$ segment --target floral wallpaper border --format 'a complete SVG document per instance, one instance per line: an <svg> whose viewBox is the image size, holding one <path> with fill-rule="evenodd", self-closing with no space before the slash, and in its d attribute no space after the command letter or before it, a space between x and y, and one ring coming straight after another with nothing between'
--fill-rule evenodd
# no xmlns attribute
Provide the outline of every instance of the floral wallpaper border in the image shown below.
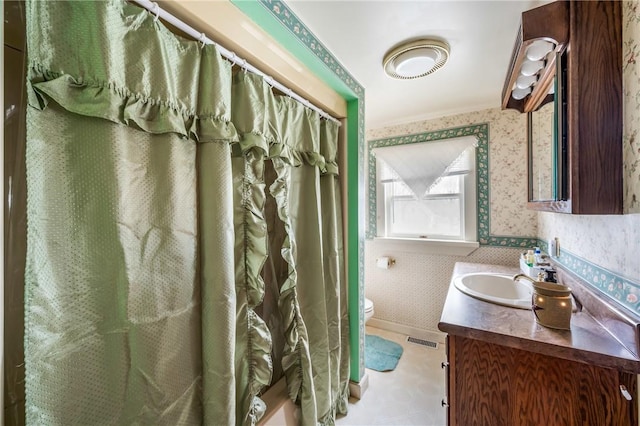
<svg viewBox="0 0 640 426"><path fill-rule="evenodd" d="M288 7L285 3L279 0L258 0L258 2L268 10L282 24L303 44L317 57L361 99L364 95L364 89L331 53L315 36L306 26Z"/></svg>
<svg viewBox="0 0 640 426"><path fill-rule="evenodd" d="M373 239L377 234L377 199L376 176L376 158L372 150L375 148L433 141L468 136L474 136L478 137L477 158L477 204L478 226L478 240L481 245L522 248L535 246L537 242L536 238L518 237L494 236L490 235L489 181L489 123L476 124L435 131L400 136L368 141L368 195L368 222L367 239Z"/></svg>
<svg viewBox="0 0 640 426"><path fill-rule="evenodd" d="M592 263L564 249L561 249L560 256L553 259L559 264L590 284L615 301L636 314L640 314L640 282L635 282ZM548 242L539 239L537 245L543 251L548 253Z"/></svg>

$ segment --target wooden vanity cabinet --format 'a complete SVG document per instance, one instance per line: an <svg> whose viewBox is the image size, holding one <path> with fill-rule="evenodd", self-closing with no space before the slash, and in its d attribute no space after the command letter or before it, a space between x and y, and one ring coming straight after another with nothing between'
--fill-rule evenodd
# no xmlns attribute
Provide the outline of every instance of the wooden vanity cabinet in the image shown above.
<svg viewBox="0 0 640 426"><path fill-rule="evenodd" d="M450 334L447 339L448 373L448 425L472 426L476 425L499 426L538 425L542 426L579 425L610 426L638 425L637 378L635 374L558 358ZM621 391L621 385L629 392L632 399L627 400Z"/></svg>

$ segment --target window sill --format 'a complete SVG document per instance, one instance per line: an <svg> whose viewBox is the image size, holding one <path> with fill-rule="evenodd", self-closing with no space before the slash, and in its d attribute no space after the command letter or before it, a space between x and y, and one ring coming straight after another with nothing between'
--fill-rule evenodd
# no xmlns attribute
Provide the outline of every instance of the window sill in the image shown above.
<svg viewBox="0 0 640 426"><path fill-rule="evenodd" d="M414 238L397 238L375 237L372 243L389 250L410 251L415 253L426 254L448 255L453 256L467 256L476 250L479 246L478 242L459 241L447 240L430 240Z"/></svg>

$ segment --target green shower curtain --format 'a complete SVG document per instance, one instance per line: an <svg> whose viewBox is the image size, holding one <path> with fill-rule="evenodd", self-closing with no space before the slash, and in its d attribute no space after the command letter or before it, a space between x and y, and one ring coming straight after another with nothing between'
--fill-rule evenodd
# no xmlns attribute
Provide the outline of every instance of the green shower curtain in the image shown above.
<svg viewBox="0 0 640 426"><path fill-rule="evenodd" d="M278 295L286 342L282 361L290 396L302 406L302 424L333 424L336 413L347 412L349 355L339 187L337 183L337 126L289 98L275 95L263 78L232 67L213 47L178 38L147 12L120 0L93 2L27 2L28 47L27 200L27 257L25 277L25 311L26 415L28 424L68 425L73 424L255 424L266 410L259 393L271 382L272 361L270 331L256 311L264 296L263 266L269 255L264 205L266 197L274 196L287 237L280 252L290 272ZM266 189L263 167L270 161L278 174L275 183Z"/></svg>

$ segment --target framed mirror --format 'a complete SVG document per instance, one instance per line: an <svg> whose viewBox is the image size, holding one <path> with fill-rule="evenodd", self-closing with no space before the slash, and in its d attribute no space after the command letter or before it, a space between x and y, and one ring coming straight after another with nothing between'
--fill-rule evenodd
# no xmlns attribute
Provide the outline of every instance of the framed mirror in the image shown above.
<svg viewBox="0 0 640 426"><path fill-rule="evenodd" d="M545 201L556 200L557 195L556 176L557 159L556 138L555 102L551 101L543 105L538 110L528 113L529 179L529 201Z"/></svg>
<svg viewBox="0 0 640 426"><path fill-rule="evenodd" d="M556 67L550 91L536 110L528 113L528 171L529 175L528 202L551 202L567 200L567 181L566 176L567 164L566 89L566 60L565 51L556 55Z"/></svg>

